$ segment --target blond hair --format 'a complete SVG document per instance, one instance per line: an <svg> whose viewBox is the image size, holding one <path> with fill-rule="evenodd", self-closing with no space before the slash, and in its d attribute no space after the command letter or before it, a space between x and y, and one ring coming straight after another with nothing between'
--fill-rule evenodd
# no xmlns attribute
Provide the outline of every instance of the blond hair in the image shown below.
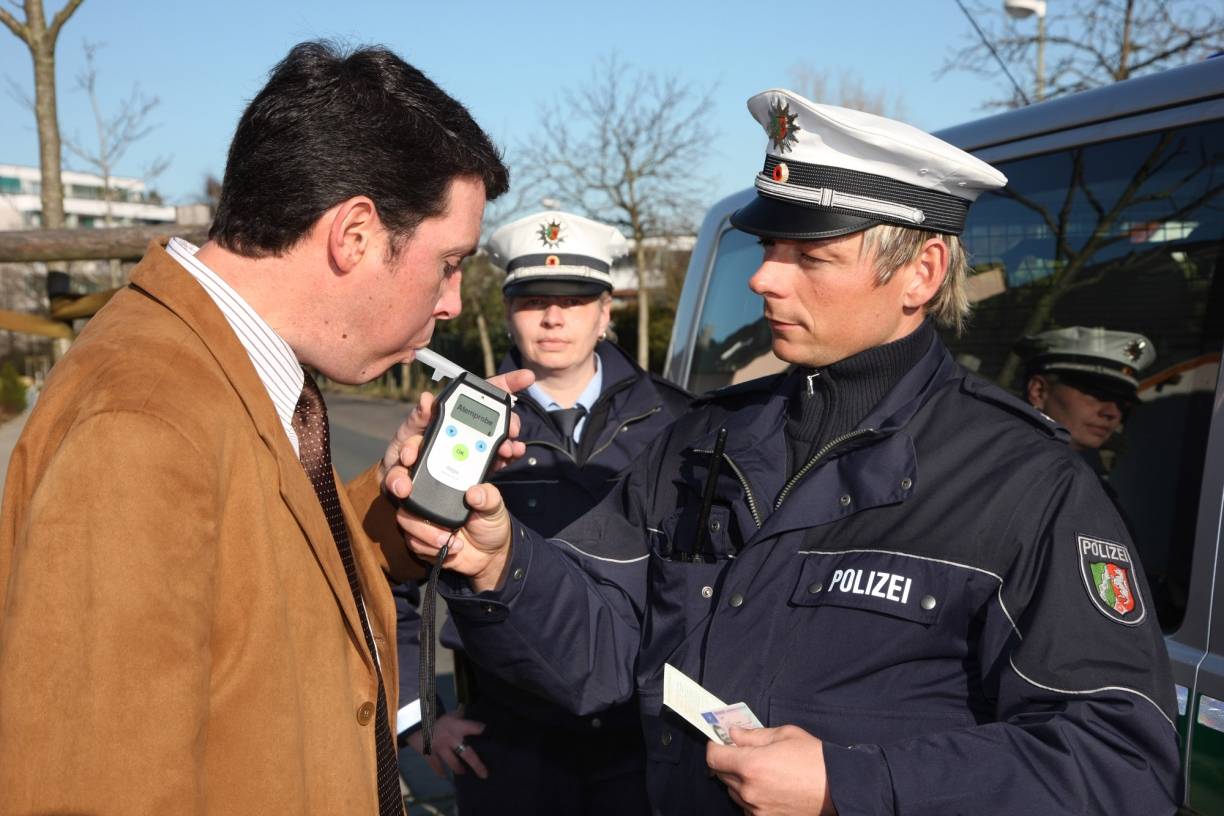
<svg viewBox="0 0 1224 816"><path fill-rule="evenodd" d="M969 267L967 254L958 236L888 224L881 224L865 230L861 253L874 252L873 261L878 286L886 284L896 270L915 261L928 240L939 239L948 249L948 260L946 274L937 291L925 307L926 313L942 327L950 328L960 335L971 309L966 283Z"/></svg>

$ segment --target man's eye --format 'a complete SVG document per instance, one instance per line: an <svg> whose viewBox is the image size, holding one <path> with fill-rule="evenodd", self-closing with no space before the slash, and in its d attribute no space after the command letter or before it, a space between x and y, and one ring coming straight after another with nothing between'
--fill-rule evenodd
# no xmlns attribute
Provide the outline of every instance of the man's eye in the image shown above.
<svg viewBox="0 0 1224 816"><path fill-rule="evenodd" d="M460 266L458 264L444 263L443 273L445 277L450 277L460 270Z"/></svg>

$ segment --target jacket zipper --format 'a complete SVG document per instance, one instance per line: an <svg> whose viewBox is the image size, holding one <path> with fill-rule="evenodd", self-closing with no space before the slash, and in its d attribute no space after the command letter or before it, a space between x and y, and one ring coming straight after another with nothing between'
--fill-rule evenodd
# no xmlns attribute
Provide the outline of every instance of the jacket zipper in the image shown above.
<svg viewBox="0 0 1224 816"><path fill-rule="evenodd" d="M776 500L774 510L778 509L793 488L820 460L832 450L841 444L852 439L877 433L874 428L867 428L853 431L840 435L823 446L786 484Z"/></svg>
<svg viewBox="0 0 1224 816"><path fill-rule="evenodd" d="M630 418L624 421L602 446L592 451L585 461L591 462L596 456L611 445L622 431L627 427L632 424L645 419L660 411L662 406L656 406L649 411L641 415Z"/></svg>

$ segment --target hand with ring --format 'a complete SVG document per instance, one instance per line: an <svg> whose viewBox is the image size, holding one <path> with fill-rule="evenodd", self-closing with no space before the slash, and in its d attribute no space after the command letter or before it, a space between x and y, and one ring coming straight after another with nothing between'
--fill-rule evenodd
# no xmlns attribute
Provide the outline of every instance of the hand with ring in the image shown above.
<svg viewBox="0 0 1224 816"><path fill-rule="evenodd" d="M488 778L488 771L474 748L465 742L466 737L481 734L486 726L482 723L462 718L462 711L455 713L449 712L439 717L435 722L430 755L423 757L439 777L446 778L448 769L455 774L465 774L469 768L481 779ZM423 748L423 734L418 731L408 737L408 744L420 754Z"/></svg>

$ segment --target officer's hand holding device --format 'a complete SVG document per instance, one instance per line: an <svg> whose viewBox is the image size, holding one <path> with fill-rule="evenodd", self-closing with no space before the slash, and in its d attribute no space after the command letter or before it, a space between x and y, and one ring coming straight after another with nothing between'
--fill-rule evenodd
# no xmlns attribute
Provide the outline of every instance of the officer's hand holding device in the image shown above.
<svg viewBox="0 0 1224 816"><path fill-rule="evenodd" d="M493 467L497 450L508 437L511 414L512 398L508 393L426 349L421 349L416 359L434 368L434 379L448 375L452 381L439 396L433 418L425 433L421 449L411 471L412 489L410 494L401 499L401 504L408 512L454 531L467 520L470 511L465 502L465 495L468 489L484 480Z"/></svg>

